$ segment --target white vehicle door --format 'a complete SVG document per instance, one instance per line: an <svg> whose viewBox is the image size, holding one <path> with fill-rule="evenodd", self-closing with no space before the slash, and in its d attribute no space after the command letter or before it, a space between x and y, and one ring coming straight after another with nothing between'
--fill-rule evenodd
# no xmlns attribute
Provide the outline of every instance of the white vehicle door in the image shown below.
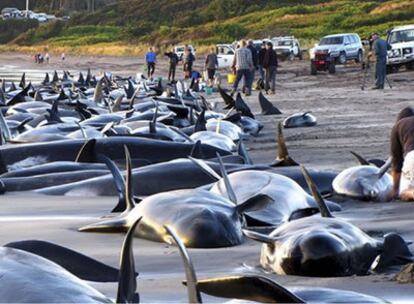
<svg viewBox="0 0 414 304"><path fill-rule="evenodd" d="M232 67L230 66L232 65L234 58L234 51L231 47L227 46L217 46L216 49L217 56L219 69L222 68Z"/></svg>

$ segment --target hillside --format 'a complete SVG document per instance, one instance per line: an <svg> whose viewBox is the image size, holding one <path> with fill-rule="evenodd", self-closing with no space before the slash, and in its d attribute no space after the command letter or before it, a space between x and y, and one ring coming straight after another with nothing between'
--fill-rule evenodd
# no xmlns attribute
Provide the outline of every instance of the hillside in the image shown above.
<svg viewBox="0 0 414 304"><path fill-rule="evenodd" d="M120 1L107 5L97 0L97 7L94 13L62 6L60 11L50 5L56 1L36 0L35 4L55 13L70 13L72 18L69 22L55 22L22 30L22 34L13 36L6 41L0 37L0 42L7 42L22 45L39 45L46 44L52 47L86 48L91 50L93 45L99 44L99 49L106 45L130 47L132 45L154 44L160 46L186 42L201 46L229 42L245 37L260 38L281 35L294 35L305 42L312 42L327 34L342 32L356 32L365 38L371 31L378 31L384 35L389 28L397 25L414 23L414 0L379 0L375 1L339 0L322 1L312 0L305 1L291 0L247 0L243 1L231 0L192 0ZM71 5L80 4L82 0L73 0ZM63 4L67 1L58 1Z"/></svg>

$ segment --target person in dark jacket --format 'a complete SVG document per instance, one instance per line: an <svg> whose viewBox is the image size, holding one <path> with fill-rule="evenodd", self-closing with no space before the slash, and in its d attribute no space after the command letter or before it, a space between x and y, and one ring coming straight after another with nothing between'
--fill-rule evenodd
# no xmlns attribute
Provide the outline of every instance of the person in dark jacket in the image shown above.
<svg viewBox="0 0 414 304"><path fill-rule="evenodd" d="M372 36L373 44L373 51L375 52L376 60L375 78L376 80L375 85L372 89L384 89L384 85L386 74L387 51L387 46L388 46L387 42L379 37L378 33L374 33Z"/></svg>
<svg viewBox="0 0 414 304"><path fill-rule="evenodd" d="M263 67L265 70L265 90L267 94L269 94L269 90L271 90L271 94L275 94L276 80L277 65L278 65L277 57L276 53L273 49L273 45L271 42L267 42L266 45L266 52L264 56L263 63Z"/></svg>
<svg viewBox="0 0 414 304"><path fill-rule="evenodd" d="M389 199L399 198L404 201L414 201L414 110L410 106L402 110L398 115L397 120L391 132L390 147L392 163L391 174L393 178L393 182L394 186L389 195Z"/></svg>
<svg viewBox="0 0 414 304"><path fill-rule="evenodd" d="M170 52L166 52L165 55L166 56L169 58L169 67L168 78L168 82L174 83L175 81L175 79L176 67L179 61L179 58L177 54L175 52L173 47Z"/></svg>
<svg viewBox="0 0 414 304"><path fill-rule="evenodd" d="M249 88L247 90L251 92L255 76L255 72L258 67L258 52L253 43L253 40L250 40L249 39L247 48L251 51L252 55L253 65L253 67L251 71L250 78L248 84Z"/></svg>
<svg viewBox="0 0 414 304"><path fill-rule="evenodd" d="M263 41L261 47L261 48L258 53L258 66L260 78L263 80L265 79L265 75L264 71L263 66L264 57L266 52L266 43L267 42Z"/></svg>
<svg viewBox="0 0 414 304"><path fill-rule="evenodd" d="M183 57L182 61L183 60L184 65L183 67L185 75L185 79L191 78L192 68L193 64L195 60L195 57L192 52L190 47L186 47L184 51Z"/></svg>
<svg viewBox="0 0 414 304"><path fill-rule="evenodd" d="M217 56L215 52L215 48L213 46L210 50L210 52L207 56L205 62L205 70L207 70L208 78L208 85L212 87L213 86L216 69L218 68L218 60Z"/></svg>

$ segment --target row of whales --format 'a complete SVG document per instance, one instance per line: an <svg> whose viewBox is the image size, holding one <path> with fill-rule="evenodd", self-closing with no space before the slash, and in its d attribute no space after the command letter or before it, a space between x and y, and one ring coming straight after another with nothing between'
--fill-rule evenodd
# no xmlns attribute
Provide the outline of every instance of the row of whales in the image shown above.
<svg viewBox="0 0 414 304"><path fill-rule="evenodd" d="M328 195L334 193L359 199L384 201L390 185L389 162L381 163L381 169L358 156L361 166L349 168L340 173L303 169L288 153L282 128L316 126L316 118L307 112L293 115L278 125L278 153L273 164L253 164L244 145L249 136L257 136L263 128L239 93L234 99L219 87L219 92L225 103L226 114L216 112L214 106L189 90L181 82L165 91L161 83L123 78L106 73L101 77L93 77L89 70L86 81L81 73L77 81L66 71L60 80L56 72L51 81L47 75L41 85L26 84L23 76L19 88L2 80L0 95L0 114L1 142L6 144L0 147L0 184L2 192L27 191L51 195L118 195L119 199L110 216L80 228L82 232L127 232L121 262L117 303L138 302L131 243L134 236L149 240L177 244L184 261L189 302L202 302L200 291L215 296L267 302L349 302L359 298L367 302L384 302L380 299L342 290L294 288L287 289L266 276L244 275L198 281L185 247L200 248L228 247L242 244L247 237L263 243L260 262L263 267L276 273L310 276L332 276L363 275L371 271L384 271L388 266L405 264L414 260L406 242L397 234L387 234L382 241L372 238L357 227L331 214L342 209L338 204L323 199L321 193ZM66 279L71 290L65 302L113 302L78 279L94 280L90 274L77 272L75 279L52 272L44 275L45 280L54 275L60 278L56 284L57 291L43 302L56 302ZM54 244L55 258L47 263L57 263L70 271L71 255ZM263 115L277 115L282 113L260 93L259 100ZM98 265L106 274L106 280L112 280L119 271ZM39 261L39 268L25 266L31 280L35 278L31 273L44 271ZM20 261L27 258L8 251L3 260L10 262L13 255ZM275 230L269 235L257 232L258 225ZM36 290L27 294L27 301L38 302L34 295L43 294ZM11 293L3 290L10 301L24 302ZM19 241L13 246L26 247L28 243ZM20 267L18 261L8 268ZM55 257L63 252L63 257Z"/></svg>

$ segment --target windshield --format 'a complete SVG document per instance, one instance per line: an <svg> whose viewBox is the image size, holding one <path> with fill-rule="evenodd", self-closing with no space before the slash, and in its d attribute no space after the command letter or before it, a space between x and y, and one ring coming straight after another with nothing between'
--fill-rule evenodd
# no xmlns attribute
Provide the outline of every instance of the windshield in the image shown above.
<svg viewBox="0 0 414 304"><path fill-rule="evenodd" d="M277 44L279 46L292 46L292 41L278 41Z"/></svg>
<svg viewBox="0 0 414 304"><path fill-rule="evenodd" d="M176 52L183 52L184 51L184 47L177 47L176 50Z"/></svg>
<svg viewBox="0 0 414 304"><path fill-rule="evenodd" d="M403 42L407 42L414 41L414 29L408 29L410 30L395 31L390 33L388 40L388 41L390 44Z"/></svg>
<svg viewBox="0 0 414 304"><path fill-rule="evenodd" d="M343 43L343 37L325 37L323 38L322 38L319 44L320 45L339 45Z"/></svg>

